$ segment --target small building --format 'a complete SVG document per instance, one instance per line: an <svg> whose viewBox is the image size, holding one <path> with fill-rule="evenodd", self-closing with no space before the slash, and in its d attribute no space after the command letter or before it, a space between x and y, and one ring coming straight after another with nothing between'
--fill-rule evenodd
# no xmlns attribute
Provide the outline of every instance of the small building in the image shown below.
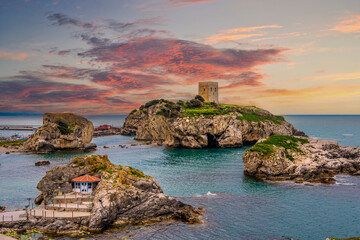
<svg viewBox="0 0 360 240"><path fill-rule="evenodd" d="M94 129L95 131L108 130L112 128L112 126L108 125L102 125Z"/></svg>
<svg viewBox="0 0 360 240"><path fill-rule="evenodd" d="M100 178L88 175L83 175L85 176L82 176L72 179L73 186L73 190L74 192L85 193L92 193L96 186L101 180Z"/></svg>
<svg viewBox="0 0 360 240"><path fill-rule="evenodd" d="M205 100L207 102L213 102L217 103L219 102L218 97L218 82L199 82L199 84L198 95L202 96Z"/></svg>

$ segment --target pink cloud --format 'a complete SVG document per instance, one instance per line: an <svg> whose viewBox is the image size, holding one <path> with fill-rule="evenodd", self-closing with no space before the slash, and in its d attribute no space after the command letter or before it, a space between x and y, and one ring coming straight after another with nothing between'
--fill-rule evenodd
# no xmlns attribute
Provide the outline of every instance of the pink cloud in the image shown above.
<svg viewBox="0 0 360 240"><path fill-rule="evenodd" d="M219 42L228 41L233 41L247 38L258 37L266 35L266 33L262 32L256 33L252 33L260 30L265 29L278 28L282 28L282 26L278 25L261 25L263 26L244 27L229 29L221 31L221 32L214 35L210 36L206 39L206 43L209 44L215 44Z"/></svg>
<svg viewBox="0 0 360 240"><path fill-rule="evenodd" d="M335 31L343 33L360 33L360 15L356 15L348 18L337 23L334 27L329 30L334 31Z"/></svg>
<svg viewBox="0 0 360 240"><path fill-rule="evenodd" d="M30 55L28 53L24 52L10 52L2 50L0 50L0 59L8 60L21 61L27 61Z"/></svg>

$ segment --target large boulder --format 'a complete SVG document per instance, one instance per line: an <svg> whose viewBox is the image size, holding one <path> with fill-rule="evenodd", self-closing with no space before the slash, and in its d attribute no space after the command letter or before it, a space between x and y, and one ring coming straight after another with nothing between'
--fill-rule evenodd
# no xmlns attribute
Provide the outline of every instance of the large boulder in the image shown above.
<svg viewBox="0 0 360 240"><path fill-rule="evenodd" d="M24 146L27 150L39 152L50 152L55 150L68 149L74 149L91 150L96 148L95 144L91 142L93 135L94 128L92 122L83 117L70 113L45 113L43 117L43 124L24 144Z"/></svg>
<svg viewBox="0 0 360 240"><path fill-rule="evenodd" d="M274 135L266 139L259 140L258 143L244 153L243 158L245 174L259 178L273 180L293 180L297 182L307 181L312 182L335 183L333 176L340 173L344 173L354 175L360 175L360 147L342 147L335 141L322 140L304 137L299 137Z"/></svg>
<svg viewBox="0 0 360 240"><path fill-rule="evenodd" d="M76 177L87 174L101 178L100 182L95 189L93 201L93 206L89 220L83 224L74 226L79 228L93 230L100 230L114 224L135 224L166 220L179 220L188 223L195 223L200 222L199 216L203 212L164 194L161 188L155 179L134 168L112 164L106 155L102 156L98 155L89 155L84 157L76 157L67 166L59 166L52 168L40 182L37 187L41 192L37 199L37 203L47 202L55 196L60 191L64 193L68 193L72 191L71 180Z"/></svg>
<svg viewBox="0 0 360 240"><path fill-rule="evenodd" d="M200 105L195 107L190 102L184 103L182 102L174 103L162 99L150 101L139 109L132 111L126 119L122 131L127 132L136 133L135 139L156 142L171 147L197 148L218 147L223 148L242 147L243 145L254 144L259 139L268 137L274 134L285 135L299 135L306 136L303 132L295 128L289 123L285 121L283 117L274 115L267 111L256 107L249 107L226 104L206 103L197 100Z"/></svg>

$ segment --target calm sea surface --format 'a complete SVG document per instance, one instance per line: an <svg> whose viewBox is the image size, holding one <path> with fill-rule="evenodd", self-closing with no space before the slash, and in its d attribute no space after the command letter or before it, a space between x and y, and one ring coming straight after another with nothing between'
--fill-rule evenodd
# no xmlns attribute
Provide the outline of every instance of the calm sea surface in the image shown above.
<svg viewBox="0 0 360 240"><path fill-rule="evenodd" d="M163 147L144 145L131 146L135 141L133 137L121 136L100 137L93 140L99 147L95 154L107 154L113 163L132 166L154 177L162 187L165 193L194 206L202 206L206 207L205 224L197 225L188 225L181 223L167 223L127 228L135 235L130 239L280 239L290 238L316 240L332 237L342 238L360 235L360 178L344 175L337 176L338 183L333 185L317 184L311 187L290 182L275 183L258 181L243 175L242 153L248 148L232 149L203 149L199 150L183 149L167 149ZM20 154L0 155L0 205L7 205L9 209L23 208L27 203L26 197L35 198L39 193L35 186L48 170L57 165L65 165L75 156L80 156L84 153L72 152L45 154ZM360 116L286 116L286 119L311 137L335 140L343 145L360 146ZM0 124L29 125L41 125L41 116L0 116ZM96 126L103 124L111 124L115 126L121 126L126 116L89 116ZM123 229L85 238L89 239L117 239L130 236ZM35 167L34 163L40 160L49 160L52 164L48 166ZM0 136L7 136L13 134L6 131L0 131ZM130 148L119 148L119 144L127 144ZM105 144L109 148L104 149Z"/></svg>

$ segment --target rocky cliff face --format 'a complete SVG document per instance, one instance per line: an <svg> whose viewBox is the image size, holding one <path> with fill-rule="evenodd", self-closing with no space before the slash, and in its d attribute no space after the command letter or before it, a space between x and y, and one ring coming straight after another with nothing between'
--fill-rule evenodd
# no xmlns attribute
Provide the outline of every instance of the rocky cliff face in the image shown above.
<svg viewBox="0 0 360 240"><path fill-rule="evenodd" d="M308 138L298 138L287 136L271 136L270 138L261 140L255 145L244 153L243 160L245 166L244 170L245 174L265 179L274 180L293 180L297 182L301 182L305 181L331 183L335 182L333 176L340 173L355 175L360 175L360 147L342 147L335 141L331 141Z"/></svg>
<svg viewBox="0 0 360 240"><path fill-rule="evenodd" d="M199 218L201 211L192 207L164 194L161 188L155 179L134 168L112 164L106 156L92 155L82 157L76 157L67 166L61 167L55 167L46 173L46 175L39 183L37 187L41 192L37 199L37 203L47 201L56 195L59 190L66 193L71 191L71 179L86 174L99 177L101 181L96 188L94 193L93 206L90 217L85 226L74 225L77 227L88 228L91 230L99 230L113 224L134 224L157 221L168 220L180 220L189 223L195 223L200 221Z"/></svg>
<svg viewBox="0 0 360 240"><path fill-rule="evenodd" d="M291 124L287 122L280 116L275 116L265 110L254 107L246 107L234 105L207 103L195 103L201 105L195 105L190 102L186 103L174 103L164 100L155 100L142 107L138 110L132 112L126 119L123 130L136 132L136 139L140 140L153 141L171 147L201 148L212 147L219 147L223 148L236 147L240 147L247 144L253 144L259 139L268 137L273 134L288 135L304 135L304 133L294 128Z"/></svg>
<svg viewBox="0 0 360 240"><path fill-rule="evenodd" d="M94 129L92 122L83 117L81 117L71 113L45 113L43 117L43 124L24 144L24 146L27 150L39 152L47 152L62 149L81 149L88 150L96 148L95 144L91 142Z"/></svg>

